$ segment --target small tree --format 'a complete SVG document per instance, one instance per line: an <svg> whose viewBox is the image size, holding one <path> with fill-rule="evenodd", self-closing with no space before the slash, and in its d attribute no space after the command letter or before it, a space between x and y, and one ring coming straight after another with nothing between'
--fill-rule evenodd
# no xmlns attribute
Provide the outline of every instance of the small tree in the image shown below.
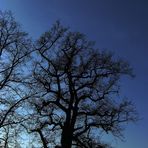
<svg viewBox="0 0 148 148"><path fill-rule="evenodd" d="M1 141L5 142L5 147L9 147L10 145L9 140L10 142L9 137L12 137L13 131L18 128L19 123L20 123L25 120L25 118L20 110L22 103L24 100L28 99L28 95L27 97L28 92L23 91L24 88L23 83L26 75L23 70L25 70L24 66L25 64L25 59L27 58L31 51L31 43L29 39L28 38L26 33L22 31L19 25L15 20L12 15L11 12L1 12L0 10L0 130L1 134L0 139L0 143ZM4 139L6 140L1 140Z"/></svg>
<svg viewBox="0 0 148 148"><path fill-rule="evenodd" d="M51 29L50 31L44 33L37 42L36 47L38 54L37 60L34 64L32 86L34 90L40 93L39 95L30 102L34 110L33 114L34 116L34 121L30 131L39 133L42 142L45 148L51 145L51 136L54 136L53 144L59 145L63 148L79 147L84 148L99 147L99 148L108 146L104 144L101 144L98 137L100 132L111 133L115 136L120 136L122 129L122 123L133 121L137 119L136 113L134 107L130 101L125 100L121 101L118 99L119 95L119 81L122 75L132 75L132 70L128 64L121 60L115 60L111 53L99 50L100 49L94 49L92 42L87 41L83 34L76 32L69 32L68 29L63 27L57 22Z"/></svg>

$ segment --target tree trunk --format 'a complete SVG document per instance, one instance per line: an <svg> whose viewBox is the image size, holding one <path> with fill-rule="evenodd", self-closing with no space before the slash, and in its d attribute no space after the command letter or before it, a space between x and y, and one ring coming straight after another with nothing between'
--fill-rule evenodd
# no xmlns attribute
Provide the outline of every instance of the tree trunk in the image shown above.
<svg viewBox="0 0 148 148"><path fill-rule="evenodd" d="M62 148L71 148L72 146L72 133L73 133L69 127L68 126L64 126L62 133L61 142L61 144Z"/></svg>

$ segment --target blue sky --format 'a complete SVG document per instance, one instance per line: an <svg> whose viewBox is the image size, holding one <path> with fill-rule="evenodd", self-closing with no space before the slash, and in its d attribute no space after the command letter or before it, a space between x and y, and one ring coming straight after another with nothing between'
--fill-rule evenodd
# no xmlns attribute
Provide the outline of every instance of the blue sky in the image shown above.
<svg viewBox="0 0 148 148"><path fill-rule="evenodd" d="M119 140L113 140L112 143L115 147L120 148L148 148L148 143L147 139L148 135L148 72L148 1L146 0L0 0L0 10L11 10L14 14L18 22L22 23L22 28L27 32L34 38L37 38L44 31L48 30L55 21L59 19L64 25L69 26L72 30L81 32L87 35L88 39L96 41L96 47L103 49L107 49L113 51L117 57L121 57L129 62L133 68L136 76L134 79L124 79L120 82L122 87L121 92L122 96L125 96L132 100L135 104L142 120L141 120L135 124L129 124L126 129L124 133L126 139L125 143Z"/></svg>

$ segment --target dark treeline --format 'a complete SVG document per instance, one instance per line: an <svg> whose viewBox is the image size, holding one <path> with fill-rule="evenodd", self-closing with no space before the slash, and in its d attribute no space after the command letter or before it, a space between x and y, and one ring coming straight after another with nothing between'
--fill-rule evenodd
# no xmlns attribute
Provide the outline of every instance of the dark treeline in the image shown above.
<svg viewBox="0 0 148 148"><path fill-rule="evenodd" d="M127 62L114 58L110 52L100 50L94 48L93 42L88 41L84 35L78 32L72 32L67 28L62 26L58 21L46 32L42 34L38 40L34 42L28 37L27 33L23 32L20 26L15 20L10 12L0 12L0 147L5 148L22 148L26 147L31 148L82 148L106 148L111 146L101 141L100 136L102 133L107 134L111 134L117 137L122 137L122 131L124 128L124 123L133 122L137 120L137 114L135 108L130 101L118 99L120 94L119 89L119 80L123 75L133 76L131 68Z"/></svg>

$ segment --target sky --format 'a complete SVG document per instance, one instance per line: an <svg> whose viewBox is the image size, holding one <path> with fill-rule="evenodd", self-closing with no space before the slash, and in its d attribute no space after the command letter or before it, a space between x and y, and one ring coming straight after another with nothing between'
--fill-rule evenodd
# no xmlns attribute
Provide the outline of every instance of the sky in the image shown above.
<svg viewBox="0 0 148 148"><path fill-rule="evenodd" d="M13 12L16 19L21 24L23 29L28 32L30 36L34 38L38 38L43 32L48 30L56 20L60 20L63 24L70 27L74 31L78 31L83 33L87 35L88 39L96 42L96 47L100 49L106 49L114 52L116 56L124 59L130 63L134 70L134 74L137 76L133 79L129 78L124 78L121 82L121 92L122 96L127 97L133 101L139 113L141 120L134 124L128 124L124 133L125 138L125 142L116 139L111 141L111 144L117 148L148 148L148 143L147 139L148 135L148 1L146 0L0 0L0 10L10 10ZM106 141L110 141L107 138Z"/></svg>

